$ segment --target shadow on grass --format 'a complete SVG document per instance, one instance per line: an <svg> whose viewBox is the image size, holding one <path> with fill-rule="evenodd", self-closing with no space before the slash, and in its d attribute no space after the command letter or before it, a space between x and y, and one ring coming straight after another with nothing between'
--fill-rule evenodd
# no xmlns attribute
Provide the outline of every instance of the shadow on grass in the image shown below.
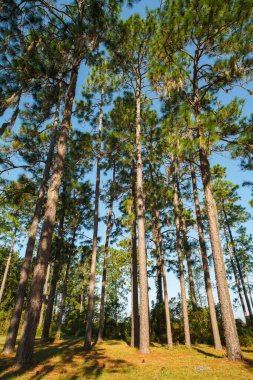
<svg viewBox="0 0 253 380"><path fill-rule="evenodd" d="M13 366L15 356L11 357L0 356L0 380L8 380L25 375L28 380L39 380L47 378L47 376L54 371L55 376L60 376L68 375L68 380L74 380L78 378L82 375L86 378L86 376L92 376L98 378L105 369L110 373L124 372L131 367L131 363L123 360L116 360L109 357L105 354L105 349L98 346L96 347L92 346L92 350L89 352L84 351L83 346L80 345L81 339L75 340L50 343L46 345L38 341L36 343L34 357L34 362L29 366L21 368L17 368ZM60 355L60 359L54 364L50 363L49 359ZM74 357L80 359L80 365L72 362ZM65 366L65 364L73 369L72 373L69 374L68 370ZM111 345L116 345L119 343L114 341L109 343ZM78 365L78 373L75 373Z"/></svg>
<svg viewBox="0 0 253 380"><path fill-rule="evenodd" d="M127 372L129 368L133 366L132 364L124 360L118 359L114 359L105 355L105 350L102 348L97 348L86 354L85 353L84 358L83 375L86 376L99 377L105 369L109 373L113 374L114 373L123 373Z"/></svg>
<svg viewBox="0 0 253 380"><path fill-rule="evenodd" d="M201 348L195 345L195 346L192 347L193 349L199 353L200 353L206 356L211 357L218 359L224 359L224 354L220 353L221 354L216 354L212 352L210 352L207 350L205 350L202 346Z"/></svg>

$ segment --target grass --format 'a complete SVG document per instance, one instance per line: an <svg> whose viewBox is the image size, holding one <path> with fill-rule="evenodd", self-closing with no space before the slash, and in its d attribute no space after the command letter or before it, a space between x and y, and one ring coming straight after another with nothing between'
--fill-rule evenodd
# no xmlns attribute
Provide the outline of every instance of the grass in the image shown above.
<svg viewBox="0 0 253 380"><path fill-rule="evenodd" d="M171 350L157 344L152 345L150 355L140 355L137 350L129 347L125 342L112 340L97 344L89 353L84 352L82 346L82 340L64 340L45 345L36 342L33 365L25 371L23 370L17 371L13 366L13 356L0 356L0 379L38 380L42 379L65 380L90 379L109 380L183 380L196 379L203 380L208 379L253 380L253 347L243 349L244 361L237 363L226 360L224 352L218 352L206 345L196 345L189 349L180 345ZM4 337L0 337L0 349L2 350Z"/></svg>

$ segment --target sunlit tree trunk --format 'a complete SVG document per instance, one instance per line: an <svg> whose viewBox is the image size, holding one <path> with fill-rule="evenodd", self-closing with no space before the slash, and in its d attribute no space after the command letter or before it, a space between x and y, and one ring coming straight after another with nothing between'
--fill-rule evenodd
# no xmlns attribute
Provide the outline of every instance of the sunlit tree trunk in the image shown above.
<svg viewBox="0 0 253 380"><path fill-rule="evenodd" d="M71 265L72 260L75 253L75 245L76 235L78 227L77 223L75 227L73 230L72 241L71 239L70 248L68 254L67 264L66 269L65 275L63 283L62 293L60 305L58 318L57 329L55 337L56 341L61 339L61 333L62 323L64 312L65 305L67 294L67 289L69 277L69 273Z"/></svg>
<svg viewBox="0 0 253 380"><path fill-rule="evenodd" d="M100 310L99 326L98 337L98 341L103 341L104 337L104 329L105 307L105 296L106 290L107 270L107 266L108 256L110 237L111 228L112 224L113 206L113 195L111 195L111 197L108 215L106 234L106 238L104 252L103 272L102 277L102 286L101 291Z"/></svg>
<svg viewBox="0 0 253 380"><path fill-rule="evenodd" d="M49 187L46 206L45 215L42 227L37 257L37 261L34 270L27 310L22 328L20 341L15 361L16 365L22 365L30 363L32 359L35 338L39 317L43 293L43 290L46 274L55 223L57 206L59 197L59 191L64 167L64 163L67 151L67 142L69 134L73 102L74 102L77 79L80 60L76 59L72 67L70 81L66 98L64 113L57 146L57 150L52 177Z"/></svg>
<svg viewBox="0 0 253 380"><path fill-rule="evenodd" d="M6 284L7 278L9 271L11 260L14 249L15 242L16 238L16 231L15 231L12 239L11 246L10 248L8 257L3 277L1 284L0 291L0 304L1 304L5 288Z"/></svg>
<svg viewBox="0 0 253 380"><path fill-rule="evenodd" d="M25 255L20 274L20 278L14 307L12 313L3 352L9 354L14 352L17 336L21 318L24 301L29 275L31 262L32 258L37 234L39 222L41 218L42 210L44 203L45 203L46 189L49 179L50 174L50 170L53 164L54 151L56 143L57 130L58 126L60 109L60 103L59 101L55 114L52 135L45 165L42 181L40 187L32 221L30 226L28 240Z"/></svg>
<svg viewBox="0 0 253 380"><path fill-rule="evenodd" d="M247 306L249 314L251 320L253 320L253 316L249 298L245 283L243 274L241 268L241 267L236 250L235 244L230 226L227 216L227 215L224 205L223 207L223 211L228 232L231 243L231 245L233 253L236 263L239 275L239 276L242 286L243 291Z"/></svg>
<svg viewBox="0 0 253 380"><path fill-rule="evenodd" d="M197 308L197 304L195 292L195 288L194 279L191 260L191 254L187 236L187 228L185 218L183 214L183 202L180 189L179 181L177 179L177 188L179 201L179 205L180 215L179 214L181 228L182 232L183 247L186 259L188 272L189 285L190 293L190 299L192 303L193 308L195 309Z"/></svg>
<svg viewBox="0 0 253 380"><path fill-rule="evenodd" d="M43 323L44 317L44 315L46 307L48 300L48 290L49 286L50 272L51 267L50 262L48 265L46 277L45 284L44 283L43 300L40 315L39 323L38 326L41 327Z"/></svg>
<svg viewBox="0 0 253 380"><path fill-rule="evenodd" d="M166 267L164 253L162 237L161 231L160 216L159 210L156 210L155 217L156 217L157 231L157 240L159 248L160 253L161 265L162 276L163 282L164 304L165 310L166 330L167 340L167 344L169 348L173 348L173 343L171 325L170 312L168 295L167 282L166 271Z"/></svg>
<svg viewBox="0 0 253 380"><path fill-rule="evenodd" d="M246 278L248 290L249 295L251 302L252 308L253 306L253 300L251 291L249 279L248 275L248 271L246 271Z"/></svg>
<svg viewBox="0 0 253 380"><path fill-rule="evenodd" d="M190 330L189 325L188 304L187 306L186 290L184 274L183 253L182 247L181 232L180 226L179 207L179 201L178 197L176 165L173 165L172 174L173 189L174 195L173 201L174 209L174 213L176 230L177 250L178 254L179 274L180 278L181 298L182 302L183 320L184 325L185 345L189 347L191 346Z"/></svg>
<svg viewBox="0 0 253 380"><path fill-rule="evenodd" d="M131 347L139 347L139 305L138 282L138 266L137 247L136 214L136 180L135 159L132 158L131 171L131 188L132 198L133 202L131 211L133 216L132 218L131 233L131 344L130 342Z"/></svg>
<svg viewBox="0 0 253 380"><path fill-rule="evenodd" d="M65 215L64 204L62 207L59 225L58 233L58 237L55 257L52 277L49 296L48 295L48 300L43 327L42 333L41 340L44 341L48 340L49 336L51 323L53 314L53 308L55 299L57 284L59 280L61 269L61 265L60 260L63 240L64 222Z"/></svg>
<svg viewBox="0 0 253 380"><path fill-rule="evenodd" d="M190 167L192 184L196 216L198 232L199 242L203 268L205 284L206 291L208 303L211 322L214 341L214 347L218 350L222 349L222 347L218 325L217 317L215 307L210 273L208 259L206 242L204 233L204 229L201 212L198 192L197 183L196 173L193 165L191 162Z"/></svg>
<svg viewBox="0 0 253 380"><path fill-rule="evenodd" d="M231 360L241 360L242 356L232 308L228 287L226 276L225 266L219 230L217 209L211 186L211 176L210 165L206 151L202 144L203 137L200 130L199 131L200 144L199 149L200 168L202 177L206 207L208 219L210 237L213 255L215 272L219 299L221 310L222 320L228 357Z"/></svg>
<svg viewBox="0 0 253 380"><path fill-rule="evenodd" d="M247 322L247 314L246 307L243 296L241 288L241 284L238 276L235 264L233 259L233 255L229 239L227 233L226 227L224 225L224 235L226 240L227 248L229 255L230 261L234 276L237 289L241 304L246 322Z"/></svg>
<svg viewBox="0 0 253 380"><path fill-rule="evenodd" d="M148 288L147 265L145 230L145 206L144 201L143 178L142 148L141 143L141 102L140 79L137 84L136 97L136 161L137 165L136 170L136 184L137 188L136 195L136 209L137 217L138 239L139 270L140 301L140 342L139 349L142 354L149 353L150 338L149 335L149 307Z"/></svg>
<svg viewBox="0 0 253 380"><path fill-rule="evenodd" d="M102 143L101 137L103 124L103 108L104 102L103 98L104 96L102 91L101 93L99 120L98 145L97 152L97 164L96 177L95 200L94 220L93 233L93 242L92 247L91 266L89 279L88 302L88 306L86 328L86 332L85 336L84 349L89 350L91 349L92 329L92 321L94 305L95 280L96 268L97 247L98 239L99 208L100 190L101 153L101 149Z"/></svg>

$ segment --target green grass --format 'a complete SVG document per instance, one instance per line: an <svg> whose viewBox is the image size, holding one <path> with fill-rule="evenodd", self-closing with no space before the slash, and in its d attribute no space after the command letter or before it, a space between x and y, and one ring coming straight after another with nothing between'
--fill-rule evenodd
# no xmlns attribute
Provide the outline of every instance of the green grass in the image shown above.
<svg viewBox="0 0 253 380"><path fill-rule="evenodd" d="M253 380L253 347L243 349L244 361L237 363L231 362L225 358L224 352L218 352L206 345L196 345L190 349L180 345L171 350L157 344L152 345L150 354L141 356L136 349L130 348L124 341L108 341L95 345L90 353L85 353L82 348L83 342L75 339L61 341L45 345L37 342L34 355L34 364L26 370L17 371L12 367L13 357L0 356L0 379L22 379L37 380L41 379L68 380L86 379L115 380L183 380L196 379ZM4 337L0 337L0 348L2 349Z"/></svg>

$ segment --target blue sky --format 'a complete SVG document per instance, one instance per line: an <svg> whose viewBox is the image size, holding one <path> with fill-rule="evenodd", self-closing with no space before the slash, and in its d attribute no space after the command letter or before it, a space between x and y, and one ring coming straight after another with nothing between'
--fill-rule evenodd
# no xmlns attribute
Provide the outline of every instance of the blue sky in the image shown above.
<svg viewBox="0 0 253 380"><path fill-rule="evenodd" d="M228 154L214 154L211 160L213 164L219 163L227 168L227 178L231 181L241 186L244 181L250 181L252 177L252 172L244 171L241 170L239 161L233 160L230 158ZM138 13L144 16L146 7L153 9L157 8L160 4L160 0L142 0L132 8L125 7L122 15L124 19L134 13ZM229 101L234 97L237 96L246 100L244 108L244 115L249 115L252 108L252 101L250 95L241 89L238 88L227 94L220 93L220 100L225 103ZM172 273L168 273L168 287L169 297L176 296L180 290L179 286L179 282ZM249 188L245 188L240 187L239 193L241 196L241 204L251 212L253 210L249 207L248 203L251 198L251 192ZM88 71L83 65L79 74L77 89L77 94L81 93L82 86L87 76ZM100 223L99 234L101 238L101 243L103 244L105 237L105 227L104 223ZM153 281L151 280L149 285L153 288L150 292L150 298L154 300L155 294ZM102 218L107 212L103 204L101 202L100 215ZM252 220L247 223L247 227L249 232L253 231L253 224ZM94 184L94 172L89 175ZM241 317L242 315L240 310L237 310L236 315ZM87 235L91 236L93 231L88 231ZM10 178L16 174L12 173L9 177ZM105 186L105 178L103 178L103 183ZM74 123L76 127L78 126ZM80 128L79 124L78 128Z"/></svg>

